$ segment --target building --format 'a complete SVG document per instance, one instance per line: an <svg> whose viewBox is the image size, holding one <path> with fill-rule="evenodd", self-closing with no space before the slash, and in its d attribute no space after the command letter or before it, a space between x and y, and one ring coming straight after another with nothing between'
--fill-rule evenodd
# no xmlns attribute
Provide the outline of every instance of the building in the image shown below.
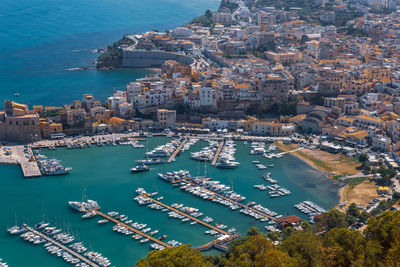
<svg viewBox="0 0 400 267"><path fill-rule="evenodd" d="M258 135L280 136L289 136L295 132L296 128L293 124L285 124L273 122L264 122L258 121L253 123L252 128L252 133Z"/></svg>
<svg viewBox="0 0 400 267"><path fill-rule="evenodd" d="M374 117L367 116L365 115L360 115L356 117L354 121L354 126L358 127L358 128L366 130L371 127L375 128L379 128L379 129L383 128L384 122L382 119Z"/></svg>
<svg viewBox="0 0 400 267"><path fill-rule="evenodd" d="M383 152L386 152L390 150L391 141L389 138L381 136L382 135L378 135L372 138L372 149Z"/></svg>
<svg viewBox="0 0 400 267"><path fill-rule="evenodd" d="M200 87L199 92L200 106L213 106L214 97L213 96L213 89L210 87Z"/></svg>
<svg viewBox="0 0 400 267"><path fill-rule="evenodd" d="M4 104L5 110L4 112L0 112L0 140L4 141L21 142L31 142L36 141L41 139L40 126L40 122L39 115L33 111L29 111L26 105L16 103L5 100Z"/></svg>
<svg viewBox="0 0 400 267"><path fill-rule="evenodd" d="M176 122L176 112L175 110L161 109L157 109L157 117L159 125L159 126L164 127L174 127Z"/></svg>
<svg viewBox="0 0 400 267"><path fill-rule="evenodd" d="M232 15L230 13L220 12L216 12L212 14L212 19L213 23L217 23L225 25L231 25L232 23Z"/></svg>
<svg viewBox="0 0 400 267"><path fill-rule="evenodd" d="M299 217L295 215L289 215L291 216L284 217L276 220L277 224L277 226L279 229L283 229L286 227L297 227L301 225L302 219Z"/></svg>
<svg viewBox="0 0 400 267"><path fill-rule="evenodd" d="M267 51L264 55L265 55L266 59L272 61L279 62L283 64L290 64L295 63L301 61L301 52L295 52L297 53L292 52L276 53L271 51Z"/></svg>

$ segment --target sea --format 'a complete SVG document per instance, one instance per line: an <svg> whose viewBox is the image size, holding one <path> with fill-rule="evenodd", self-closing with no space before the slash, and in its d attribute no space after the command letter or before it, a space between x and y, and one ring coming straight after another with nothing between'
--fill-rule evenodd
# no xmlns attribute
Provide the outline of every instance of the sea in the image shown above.
<svg viewBox="0 0 400 267"><path fill-rule="evenodd" d="M183 25L196 16L204 13L206 9L216 10L219 4L219 0L145 0L28 0L1 0L0 9L0 108L3 107L4 99L9 99L30 105L62 105L70 103L74 100L81 100L84 93L90 93L97 99L103 100L112 95L114 89L124 89L127 83L146 76L152 71L141 69L131 69L104 71L94 69L94 62L99 54L92 51L97 48L103 48L121 38L123 34L139 33L154 30L162 31ZM90 67L90 70L73 70L84 66ZM14 97L15 93L20 93L20 97Z"/></svg>
<svg viewBox="0 0 400 267"><path fill-rule="evenodd" d="M158 178L158 173L183 169L189 170L192 175L204 175L232 187L237 192L246 197L245 204L251 200L283 215L296 215L308 220L306 216L296 210L293 205L309 199L327 210L336 205L338 200L338 188L322 173L295 157L289 154L279 159L268 159L261 156L249 155L251 149L250 145L237 141L235 159L241 163L236 169L219 169L208 163L194 161L190 157L190 152L198 151L209 144L201 140L177 158L175 162L151 166L150 172L132 174L129 169L134 167L136 160L144 158L146 148L137 149L130 146L109 146L80 149L57 148L56 150L42 150L48 157L60 160L64 166L72 167L71 173L64 176L24 179L19 166L5 165L0 166L0 201L2 208L0 215L0 256L12 266L56 266L68 266L63 260L47 252L42 245L37 246L27 242L18 236L12 236L6 232L6 227L24 222L32 225L43 219L75 235L77 239L82 241L92 250L97 251L108 257L114 266L133 266L140 258L145 257L150 250L148 243L143 244L129 237L112 231L112 223L100 225L96 222L101 218L82 219L80 214L69 208L68 201L81 200L85 191L88 198L97 200L104 212L115 211L125 214L134 221L147 224L150 228L160 230L156 237L164 233L168 236L167 240L175 240L197 247L213 240L213 237L204 233L208 229L199 224L191 225L176 219L169 218L167 213L139 205L133 199L136 195L135 190L140 186L149 192L158 191L157 197L164 196L162 202L166 204L178 203L197 208L207 216L212 217L215 223L221 223L234 228L243 236L251 226L256 226L263 232L267 224L215 203L198 198ZM280 185L292 191L291 195L271 199L266 192L252 187L257 184L270 184L261 177L267 170ZM142 142L149 150L172 140L165 137L154 137ZM252 161L257 160L265 165L275 164L266 170L259 170Z"/></svg>

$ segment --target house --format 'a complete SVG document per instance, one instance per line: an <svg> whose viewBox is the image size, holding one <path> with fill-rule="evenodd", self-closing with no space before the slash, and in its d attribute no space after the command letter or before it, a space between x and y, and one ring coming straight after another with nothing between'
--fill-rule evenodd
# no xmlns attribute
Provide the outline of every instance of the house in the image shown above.
<svg viewBox="0 0 400 267"><path fill-rule="evenodd" d="M277 224L277 226L279 229L283 229L286 227L293 227L300 226L302 219L299 217L295 215L289 215L291 216L284 217L276 220Z"/></svg>
<svg viewBox="0 0 400 267"><path fill-rule="evenodd" d="M161 109L157 109L157 117L159 125L159 126L164 127L174 127L176 122L176 112L175 110Z"/></svg>

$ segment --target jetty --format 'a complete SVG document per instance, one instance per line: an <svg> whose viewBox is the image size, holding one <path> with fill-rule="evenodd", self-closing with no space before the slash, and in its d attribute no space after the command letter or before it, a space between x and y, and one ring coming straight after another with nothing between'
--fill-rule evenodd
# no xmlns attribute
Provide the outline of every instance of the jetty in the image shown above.
<svg viewBox="0 0 400 267"><path fill-rule="evenodd" d="M167 161L169 163L173 161L173 160L176 156L186 143L187 141L187 139L185 139L177 148L170 157Z"/></svg>
<svg viewBox="0 0 400 267"><path fill-rule="evenodd" d="M7 154L2 149L0 152L0 164L16 164L21 166L22 173L25 178L38 177L42 176L41 172L35 159L32 152L31 148L26 148L21 145L16 146L12 146L7 150Z"/></svg>
<svg viewBox="0 0 400 267"><path fill-rule="evenodd" d="M237 205L245 209L251 210L252 211L260 215L270 219L274 221L277 219L270 215L257 210L250 207L234 200L224 196L218 193L212 191L205 188L203 188L203 190L209 192L207 193L215 195L221 198ZM185 180L181 182L185 182L194 186L198 186L198 184Z"/></svg>
<svg viewBox="0 0 400 267"><path fill-rule="evenodd" d="M132 231L151 240L156 243L165 247L171 247L171 246L155 238L128 225L116 219L105 214L101 212L97 209L93 209L94 212L103 217Z"/></svg>
<svg viewBox="0 0 400 267"><path fill-rule="evenodd" d="M80 254L69 248L60 243L48 236L40 232L29 226L26 226L26 230L27 229L35 234L40 236L48 241L66 251L77 258L89 265L95 267L99 267L99 265L98 265L86 258Z"/></svg>
<svg viewBox="0 0 400 267"><path fill-rule="evenodd" d="M227 232L222 230L207 223L192 216L176 209L172 207L154 199L145 194L143 195L141 195L141 196L151 200L155 203L164 207L179 214L188 218L201 224L222 234L226 235L227 233Z"/></svg>
<svg viewBox="0 0 400 267"><path fill-rule="evenodd" d="M213 166L215 166L218 159L220 153L222 149L224 144L224 140L223 139L220 143L218 148L215 154L211 164Z"/></svg>

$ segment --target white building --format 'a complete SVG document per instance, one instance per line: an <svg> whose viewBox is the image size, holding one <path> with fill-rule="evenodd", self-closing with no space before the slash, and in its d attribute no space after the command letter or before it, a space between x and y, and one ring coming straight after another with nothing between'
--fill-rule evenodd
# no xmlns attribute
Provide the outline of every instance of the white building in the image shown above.
<svg viewBox="0 0 400 267"><path fill-rule="evenodd" d="M213 104L213 89L209 87L200 87L199 93L200 103L201 106L212 106Z"/></svg>

